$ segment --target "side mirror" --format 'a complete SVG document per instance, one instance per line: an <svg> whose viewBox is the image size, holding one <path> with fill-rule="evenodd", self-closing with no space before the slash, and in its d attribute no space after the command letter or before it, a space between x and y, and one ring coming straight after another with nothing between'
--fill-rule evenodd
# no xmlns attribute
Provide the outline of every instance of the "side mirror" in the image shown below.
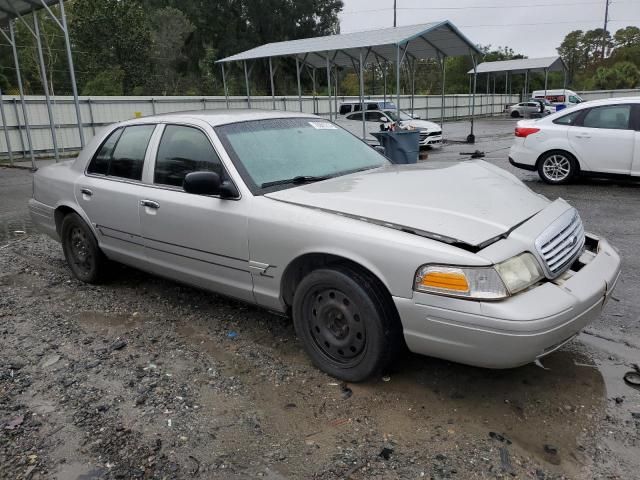
<svg viewBox="0 0 640 480"><path fill-rule="evenodd" d="M198 195L218 195L222 198L231 198L236 197L240 194L234 184L228 181L222 181L218 173L209 171L189 172L185 177L183 184L183 188L185 192Z"/></svg>
<svg viewBox="0 0 640 480"><path fill-rule="evenodd" d="M379 121L385 123L389 122L389 119L385 116L380 116L379 119Z"/></svg>

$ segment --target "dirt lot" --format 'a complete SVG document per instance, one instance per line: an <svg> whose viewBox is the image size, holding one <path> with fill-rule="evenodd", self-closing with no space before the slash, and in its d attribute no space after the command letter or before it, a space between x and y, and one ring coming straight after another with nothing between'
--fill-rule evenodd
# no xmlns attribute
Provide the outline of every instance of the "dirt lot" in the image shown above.
<svg viewBox="0 0 640 480"><path fill-rule="evenodd" d="M122 267L114 267L111 280L100 286L83 285L70 275L58 243L31 231L23 206L31 191L28 170L0 169L0 478L261 478L274 479L517 478L636 479L640 468L640 392L625 385L621 378L640 358L640 261L637 252L640 241L640 184L593 181L553 188L541 184L533 173L516 172L531 188L552 198L562 196L578 207L589 230L606 235L621 250L625 264L621 281L603 316L576 341L543 360L544 368L533 365L506 371L483 370L407 354L386 374L363 384L343 385L314 369L302 351L289 320L237 302ZM481 126L484 139L475 147L488 152L487 160L515 172L505 161L512 123L486 120ZM469 146L451 145L429 157L456 160Z"/></svg>

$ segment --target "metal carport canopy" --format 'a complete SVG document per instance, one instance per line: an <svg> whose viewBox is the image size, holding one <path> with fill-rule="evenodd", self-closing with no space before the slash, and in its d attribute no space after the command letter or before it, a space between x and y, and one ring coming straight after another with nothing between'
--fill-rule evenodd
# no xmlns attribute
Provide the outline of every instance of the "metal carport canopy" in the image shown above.
<svg viewBox="0 0 640 480"><path fill-rule="evenodd" d="M331 64L345 67L352 66L354 61L358 60L361 49L369 52L367 60L375 61L375 57L391 62L395 61L397 47L407 44L406 54L416 59L438 58L449 56L463 56L480 54L479 49L449 21L444 21L417 25L404 26L303 39L272 43L263 45L217 61L226 62L243 61L271 57L288 56L307 57L305 63L321 69L325 64L327 58L321 54L328 52L336 52L331 57Z"/></svg>
<svg viewBox="0 0 640 480"><path fill-rule="evenodd" d="M36 9L43 8L43 2L49 6L57 4L59 0L4 0L0 0L0 27L8 25L9 21L23 15L31 13L32 9Z"/></svg>
<svg viewBox="0 0 640 480"><path fill-rule="evenodd" d="M332 119L331 96L331 70L340 67L352 67L358 71L361 109L364 109L364 65L368 63L395 63L396 73L396 91L398 116L400 112L400 65L407 59L414 63L413 74L415 80L415 63L419 60L436 58L441 66L442 72L442 122L444 118L445 58L451 56L470 56L476 66L476 57L481 54L478 48L449 21L442 21L429 23L372 30L278 42L263 45L217 61L221 66L225 97L229 103L224 64L231 62L243 62L248 105L251 109L249 76L251 69L246 67L249 60L268 59L273 102L275 110L275 98L273 58L291 56L295 57L299 104L302 112L302 98L300 72L300 63L309 66L315 73L316 68L326 68L327 90L329 101L329 118ZM471 113L471 135L467 138L473 138L473 119L475 108L475 96L474 94ZM366 136L365 125L365 115L362 115L363 140ZM337 89L337 71L334 75ZM412 80L412 99L414 93Z"/></svg>
<svg viewBox="0 0 640 480"><path fill-rule="evenodd" d="M44 9L52 21L63 33L77 120L80 142L83 148L85 144L82 119L79 102L69 33L64 6L65 0L0 0L0 36L4 38L12 49L17 84L19 92L24 124L26 132L28 148L33 168L36 169L36 165L26 104L20 64L18 46L16 40L14 23L20 21L36 41L40 76L46 100L48 115L56 163L59 159L56 128L47 76L47 68L45 64L38 17L35 13L37 10ZM13 155L3 109L2 92L0 88L0 117L2 123L9 154L10 163L13 164ZM59 17L54 14L50 7L57 4L59 8ZM30 23L23 17L28 14L33 14Z"/></svg>
<svg viewBox="0 0 640 480"><path fill-rule="evenodd" d="M476 71L477 74L506 72L518 74L529 72L559 71L563 71L567 68L560 56L552 56L554 57L532 58L518 59L501 61L485 62L478 64ZM467 74L473 74L475 70L471 69Z"/></svg>

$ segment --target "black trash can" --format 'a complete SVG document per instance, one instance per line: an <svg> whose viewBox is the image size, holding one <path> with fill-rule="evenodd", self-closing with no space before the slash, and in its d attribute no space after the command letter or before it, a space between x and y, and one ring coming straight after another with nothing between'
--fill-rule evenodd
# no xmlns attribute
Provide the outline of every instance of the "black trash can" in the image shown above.
<svg viewBox="0 0 640 480"><path fill-rule="evenodd" d="M394 164L410 164L417 163L419 152L419 130L401 130L399 131L388 131L372 132L372 134L380 143L384 148L386 157Z"/></svg>

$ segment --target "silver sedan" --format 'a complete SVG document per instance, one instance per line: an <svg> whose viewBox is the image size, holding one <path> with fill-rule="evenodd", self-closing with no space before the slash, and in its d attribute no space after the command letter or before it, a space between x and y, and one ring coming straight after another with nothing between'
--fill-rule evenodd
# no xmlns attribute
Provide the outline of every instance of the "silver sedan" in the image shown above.
<svg viewBox="0 0 640 480"><path fill-rule="evenodd" d="M72 273L83 282L99 282L113 261L291 315L298 336L315 364L334 377L358 382L384 369L401 349L483 367L504 368L530 363L562 346L598 315L611 294L620 272L620 257L604 239L585 233L577 211L561 199L551 202L534 193L509 173L482 161L394 166L361 140L322 118L299 113L246 111L184 113L136 119L111 126L93 138L77 159L40 169L35 174L30 211L36 225L60 241Z"/></svg>

